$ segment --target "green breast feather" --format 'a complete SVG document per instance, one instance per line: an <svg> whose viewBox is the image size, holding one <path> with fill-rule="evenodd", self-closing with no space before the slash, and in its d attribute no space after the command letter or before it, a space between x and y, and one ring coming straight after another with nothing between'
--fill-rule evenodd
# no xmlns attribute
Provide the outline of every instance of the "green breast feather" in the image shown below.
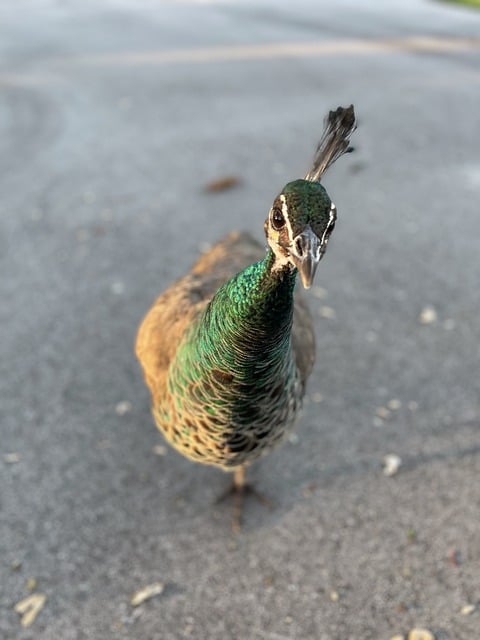
<svg viewBox="0 0 480 640"><path fill-rule="evenodd" d="M290 331L292 320L295 274L288 272L273 274L271 268L273 257L269 251L265 259L248 267L220 288L196 323L189 328L180 345L168 376L168 392L164 404L155 408L156 419L164 428L165 434L175 447L198 461L225 466L236 466L258 455L275 440L280 439L293 422L298 404L295 391L299 384L291 347Z"/></svg>

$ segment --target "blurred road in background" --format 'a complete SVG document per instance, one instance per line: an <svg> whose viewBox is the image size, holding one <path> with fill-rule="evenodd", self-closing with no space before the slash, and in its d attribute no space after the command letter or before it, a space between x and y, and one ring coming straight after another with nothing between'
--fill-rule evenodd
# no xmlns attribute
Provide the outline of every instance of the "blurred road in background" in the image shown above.
<svg viewBox="0 0 480 640"><path fill-rule="evenodd" d="M480 12L422 0L366 1L92 2L3 0L0 7L0 317L1 321L0 374L0 636L5 639L268 640L387 640L416 626L430 629L437 640L474 640L480 627L480 375L480 214ZM190 463L165 445L149 417L149 398L132 351L136 326L156 295L190 266L202 248L235 227L249 230L261 238L264 219L274 197L286 182L302 176L308 167L328 109L354 102L359 120L354 153L339 160L323 180L338 209L338 224L310 299L317 323L318 359L297 436L251 469L251 479L274 503L272 510L248 503L243 532L235 538L229 530L230 504L214 504L230 479L220 471ZM48 598L31 626L23 629L13 606L33 592ZM158 580L165 591L134 610L129 603L133 592ZM204 185L225 176L237 177L238 186L213 194ZM381 466L389 453L402 459L397 473L388 478Z"/></svg>

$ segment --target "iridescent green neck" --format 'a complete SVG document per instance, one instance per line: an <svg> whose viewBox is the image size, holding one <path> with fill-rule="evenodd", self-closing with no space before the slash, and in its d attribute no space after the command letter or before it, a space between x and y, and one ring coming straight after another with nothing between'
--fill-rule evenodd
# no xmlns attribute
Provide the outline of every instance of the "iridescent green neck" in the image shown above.
<svg viewBox="0 0 480 640"><path fill-rule="evenodd" d="M275 257L270 249L263 260L249 266L221 287L206 310L204 328L211 337L228 336L228 340L238 341L251 350L283 347L289 341L293 309L293 293L296 274L289 268L274 270Z"/></svg>
<svg viewBox="0 0 480 640"><path fill-rule="evenodd" d="M275 257L270 249L264 259L251 265L232 278L219 289L186 339L178 354L188 369L195 361L202 363L202 367L233 373L238 378L250 383L251 378L269 370L269 375L277 367L283 367L283 361L290 356L290 334L293 312L293 294L296 272L287 267L274 269Z"/></svg>

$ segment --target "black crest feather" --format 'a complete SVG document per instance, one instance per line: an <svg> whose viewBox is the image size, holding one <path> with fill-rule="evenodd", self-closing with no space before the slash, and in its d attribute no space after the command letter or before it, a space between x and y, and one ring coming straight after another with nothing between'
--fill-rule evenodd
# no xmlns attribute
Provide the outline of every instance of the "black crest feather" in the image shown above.
<svg viewBox="0 0 480 640"><path fill-rule="evenodd" d="M346 108L339 107L334 111L330 111L325 120L324 127L324 131L316 150L311 168L305 176L306 180L319 182L323 174L329 166L335 162L339 157L350 150L349 143L350 138L356 127L356 120L353 104Z"/></svg>

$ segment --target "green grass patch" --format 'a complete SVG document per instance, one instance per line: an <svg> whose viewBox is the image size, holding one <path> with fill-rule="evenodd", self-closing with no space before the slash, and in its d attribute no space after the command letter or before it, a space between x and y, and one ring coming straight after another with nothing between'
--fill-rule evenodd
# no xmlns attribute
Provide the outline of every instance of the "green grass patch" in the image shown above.
<svg viewBox="0 0 480 640"><path fill-rule="evenodd" d="M452 4L455 4L467 6L475 8L480 8L480 0L441 0L444 2L448 2Z"/></svg>

